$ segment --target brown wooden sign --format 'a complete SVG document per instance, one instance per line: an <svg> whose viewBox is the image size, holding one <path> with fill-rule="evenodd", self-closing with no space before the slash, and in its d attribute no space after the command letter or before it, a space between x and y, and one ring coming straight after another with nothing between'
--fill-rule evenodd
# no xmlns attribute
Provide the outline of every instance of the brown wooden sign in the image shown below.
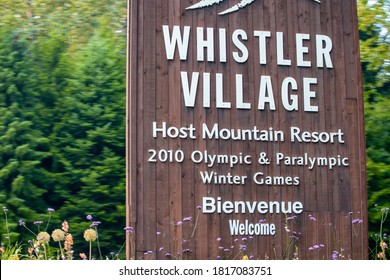
<svg viewBox="0 0 390 280"><path fill-rule="evenodd" d="M128 88L128 160L127 195L128 227L135 229L127 238L128 259L237 259L245 255L255 259L365 259L367 255L367 216L363 104L358 39L356 0L202 0L129 0Z"/></svg>

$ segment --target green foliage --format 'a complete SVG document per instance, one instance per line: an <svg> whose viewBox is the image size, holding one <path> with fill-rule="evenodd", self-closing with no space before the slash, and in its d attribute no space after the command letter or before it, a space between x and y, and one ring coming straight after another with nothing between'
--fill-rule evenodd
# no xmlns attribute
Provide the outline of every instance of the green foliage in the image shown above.
<svg viewBox="0 0 390 280"><path fill-rule="evenodd" d="M36 213L33 209L40 205L45 205L42 197L46 190L42 183L45 179L43 175L44 171L40 165L48 150L48 140L29 118L28 115L31 111L34 98L30 93L28 89L30 82L28 75L29 58L27 56L27 47L24 41L19 38L11 30L2 29L0 37L0 89L1 93L0 106L0 140L1 144L0 151L0 183L2 186L0 193L0 203L10 208L17 215L25 216L32 219L36 217Z"/></svg>
<svg viewBox="0 0 390 280"><path fill-rule="evenodd" d="M0 260L19 260L23 259L22 250L22 246L17 244L14 245L9 247L2 248L2 250L0 250Z"/></svg>
<svg viewBox="0 0 390 280"><path fill-rule="evenodd" d="M101 222L99 229L103 237L99 239L102 245L111 244L105 248L115 251L122 245L125 220L125 112L125 53L126 41L124 29L126 18L126 1L120 0L105 1L97 6L95 1L73 0L48 1L43 0L2 0L0 4L0 142L0 205L9 208L9 234L1 220L0 227L1 241L5 242L5 237L10 237L12 242L31 239L31 234L15 222L22 218L31 222L42 220L46 216L41 212L50 207L62 213L60 217L54 212L52 218L54 223L61 223L64 218L71 222L73 234L82 237L83 230L91 224L85 218L87 214L94 214ZM75 237L80 252L88 250L88 244Z"/></svg>
<svg viewBox="0 0 390 280"><path fill-rule="evenodd" d="M56 162L56 170L63 185L62 190L67 189L66 197L61 197L61 200L66 202L62 209L64 213L71 215L77 209L83 209L85 215L93 213L98 217L104 217L102 226L107 233L103 234L109 238L100 240L104 246L110 244L112 239L118 240L123 239L122 232L117 229L118 224L125 225L124 213L118 213L116 207L125 203L125 175L124 171L125 161L125 72L126 72L124 55L120 53L122 46L113 38L114 34L107 29L102 28L93 36L85 47L75 56L71 75L67 89L64 93L61 103L62 107L60 111L61 119L54 128L53 136L56 140L53 144L53 148L56 152L52 159Z"/></svg>
<svg viewBox="0 0 390 280"><path fill-rule="evenodd" d="M358 1L360 41L364 83L365 105L365 120L367 151L367 173L369 192L369 213L370 231L378 227L381 221L381 211L377 211L377 208L386 208L390 207L390 116L389 112L390 100L390 77L389 73L390 67L390 43L388 35L390 28L390 23L389 19L390 11L390 1L386 0L371 1L363 0ZM390 223L388 221L383 224L384 232L390 232Z"/></svg>
<svg viewBox="0 0 390 280"><path fill-rule="evenodd" d="M8 228L2 217L0 221L1 241L28 240L32 236L16 222L22 218L29 221L46 220L45 208L52 207L61 213L61 217L54 212L51 218L55 225L66 219L71 224L77 250L87 253L89 245L81 240L84 230L90 226L91 221L86 220L86 215L91 214L99 221L99 240L104 256L122 245L124 238L122 230L125 220L125 50L126 0L108 0L97 3L93 0L0 0L0 205L10 208ZM389 0L358 0L359 24L362 65L364 77L365 115L367 142L367 168L369 192L370 230L375 231L380 223L383 232L390 232L389 220L383 221L382 212L376 209L390 207L390 105L389 96L390 81ZM9 255L18 255L22 247L9 248Z"/></svg>
<svg viewBox="0 0 390 280"><path fill-rule="evenodd" d="M390 83L390 74L389 76L390 64L389 56L390 50L390 43L388 35L388 31L390 30L390 23L389 19L390 15L390 2L387 0L379 0L375 1L359 0L358 3L360 40L362 65L363 67L365 92L366 102L375 102L380 95L388 95L388 90Z"/></svg>

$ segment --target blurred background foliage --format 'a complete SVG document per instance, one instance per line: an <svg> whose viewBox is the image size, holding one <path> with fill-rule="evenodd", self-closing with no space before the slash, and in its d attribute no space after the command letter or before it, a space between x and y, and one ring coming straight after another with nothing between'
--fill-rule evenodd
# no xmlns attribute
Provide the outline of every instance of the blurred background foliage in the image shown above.
<svg viewBox="0 0 390 280"><path fill-rule="evenodd" d="M386 208L390 208L390 39L389 35L390 25L390 0L379 0L375 1L365 0L358 0L359 25L361 54L361 58L363 74L365 109L365 121L367 156L367 168L369 224L369 230L371 234L378 233L379 225L381 217L381 209ZM384 231L389 233L390 229L390 222L388 219L384 225Z"/></svg>
<svg viewBox="0 0 390 280"><path fill-rule="evenodd" d="M21 218L33 229L33 221L47 221L47 208L53 208L57 211L52 214L49 231L59 227L65 218L70 223L70 231L75 237L75 252L88 252L88 243L81 239L83 231L88 228L90 223L85 217L90 213L99 222L99 237L104 256L117 252L124 241L125 211L125 145L126 16L127 0L0 0L0 205L8 208L8 220L10 224L12 242L24 242L32 238L26 230L17 224ZM359 23L362 65L364 80L365 115L367 142L367 174L369 194L369 229L372 234L377 232L380 221L380 208L390 207L390 77L389 0L358 0ZM5 242L6 232L4 217L0 217L1 242ZM384 232L390 232L390 222L384 224Z"/></svg>
<svg viewBox="0 0 390 280"><path fill-rule="evenodd" d="M30 228L35 229L34 221L47 221L47 208L55 208L48 232L61 227L62 220L68 220L74 239L76 252L88 252L88 246L82 237L83 231L89 227L90 221L86 220L87 214L92 214L95 220L100 221L99 230L100 245L105 256L118 251L125 239L125 162L126 34L127 0L107 0L98 2L89 0L1 0L0 5L0 199L0 205L8 208L8 220L11 224L12 241L24 242L34 237L17 223L22 218ZM6 235L4 217L2 217L0 228L2 243Z"/></svg>

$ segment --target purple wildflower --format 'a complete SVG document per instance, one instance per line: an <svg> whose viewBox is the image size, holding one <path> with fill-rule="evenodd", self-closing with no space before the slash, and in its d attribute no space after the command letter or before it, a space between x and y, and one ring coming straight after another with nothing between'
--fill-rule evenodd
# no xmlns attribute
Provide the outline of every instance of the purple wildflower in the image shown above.
<svg viewBox="0 0 390 280"><path fill-rule="evenodd" d="M337 251L333 251L332 258L332 260L337 260L338 256L339 253Z"/></svg>
<svg viewBox="0 0 390 280"><path fill-rule="evenodd" d="M314 245L311 247L309 247L309 251L313 251L318 249L326 247L322 244L318 244L320 245Z"/></svg>
<svg viewBox="0 0 390 280"><path fill-rule="evenodd" d="M48 208L47 211L50 212L54 212L56 211L52 208Z"/></svg>
<svg viewBox="0 0 390 280"><path fill-rule="evenodd" d="M172 255L170 253L166 253L165 256L166 257L170 257Z"/></svg>
<svg viewBox="0 0 390 280"><path fill-rule="evenodd" d="M39 226L43 224L43 221L35 221L33 224L37 226Z"/></svg>
<svg viewBox="0 0 390 280"><path fill-rule="evenodd" d="M134 232L134 228L132 227L126 227L123 229L127 232L126 233L130 234Z"/></svg>
<svg viewBox="0 0 390 280"><path fill-rule="evenodd" d="M183 222L187 222L192 220L192 217L185 217L183 220Z"/></svg>
<svg viewBox="0 0 390 280"><path fill-rule="evenodd" d="M156 232L156 235L161 235L161 232Z"/></svg>
<svg viewBox="0 0 390 280"><path fill-rule="evenodd" d="M86 219L92 221L90 220L94 220L93 219L92 215L88 215L87 214Z"/></svg>
<svg viewBox="0 0 390 280"><path fill-rule="evenodd" d="M243 237L245 238L240 239L243 241L247 241L247 238Z"/></svg>
<svg viewBox="0 0 390 280"><path fill-rule="evenodd" d="M216 259L219 260L221 259L221 256L217 256Z"/></svg>
<svg viewBox="0 0 390 280"><path fill-rule="evenodd" d="M352 224L362 224L363 222L363 220L359 219L354 219L353 221L352 219Z"/></svg>
<svg viewBox="0 0 390 280"><path fill-rule="evenodd" d="M160 247L159 249L159 253L160 252L164 250L164 247Z"/></svg>
<svg viewBox="0 0 390 280"><path fill-rule="evenodd" d="M308 214L308 216L311 221L316 221L316 218L310 214L309 216Z"/></svg>
<svg viewBox="0 0 390 280"><path fill-rule="evenodd" d="M216 239L218 242L222 240L222 239L223 238L219 237Z"/></svg>
<svg viewBox="0 0 390 280"><path fill-rule="evenodd" d="M219 246L218 249L223 250L225 248L223 246Z"/></svg>
<svg viewBox="0 0 390 280"><path fill-rule="evenodd" d="M183 224L182 220L181 222L180 220L178 223L177 221L177 226L179 226Z"/></svg>
<svg viewBox="0 0 390 280"><path fill-rule="evenodd" d="M102 223L99 221L93 221L90 226L91 227L96 227L100 225Z"/></svg>
<svg viewBox="0 0 390 280"><path fill-rule="evenodd" d="M296 216L289 216L291 217L287 217L286 220L287 221L291 221L296 219L298 217Z"/></svg>
<svg viewBox="0 0 390 280"><path fill-rule="evenodd" d="M183 253L191 253L191 250L189 249L185 249L184 248Z"/></svg>
<svg viewBox="0 0 390 280"><path fill-rule="evenodd" d="M197 206L197 209L200 210L202 209L202 206Z"/></svg>
<svg viewBox="0 0 390 280"><path fill-rule="evenodd" d="M22 220L19 220L19 226L25 226L26 223Z"/></svg>

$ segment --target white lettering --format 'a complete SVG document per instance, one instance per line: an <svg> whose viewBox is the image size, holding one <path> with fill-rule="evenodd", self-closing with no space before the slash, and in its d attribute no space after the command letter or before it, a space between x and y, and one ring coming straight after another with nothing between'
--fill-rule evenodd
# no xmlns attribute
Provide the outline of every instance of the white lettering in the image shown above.
<svg viewBox="0 0 390 280"><path fill-rule="evenodd" d="M234 61L241 64L247 62L249 58L249 48L245 45L258 44L259 65L265 65L268 63L267 56L268 50L272 45L276 45L276 65L283 66L292 66L293 64L299 67L310 67L314 65L319 68L333 68L331 54L333 46L332 39L328 36L319 34L315 35L315 42L311 43L312 39L309 33L299 33L295 34L295 40L294 44L287 47L285 40L285 33L281 32L270 33L272 31L253 30L253 37L248 37L248 33L244 30L240 29L233 30L230 40L230 46L228 46L228 37L226 28L197 27L195 36L191 34L191 26L184 26L182 31L180 26L174 24L171 35L169 25L162 26L167 59L173 60L177 49L180 60L187 60L190 42L193 37L196 42L196 53L197 61L215 62L217 51L219 55L217 59L222 63L228 62L228 49L231 49L231 56ZM296 55L295 62L290 58L291 54L287 50L295 51ZM314 46L315 55L312 56L310 46ZM315 63L308 59L314 56ZM275 44L269 44L271 40ZM205 59L205 52L207 56Z"/></svg>
<svg viewBox="0 0 390 280"><path fill-rule="evenodd" d="M170 37L169 26L165 25L163 25L163 31L166 53L167 59L173 61L176 47L177 45L179 53L180 60L186 60L187 58L188 49L190 33L190 26L185 26L184 29L184 36L183 38L181 34L180 27L178 26L174 26L173 28L172 37Z"/></svg>
<svg viewBox="0 0 390 280"><path fill-rule="evenodd" d="M324 59L327 68L333 68L333 65L330 54L332 50L333 46L332 40L328 36L322 35L316 35L316 43L317 51L316 49L317 63L317 67L322 68L324 67Z"/></svg>
<svg viewBox="0 0 390 280"><path fill-rule="evenodd" d="M182 86L184 101L186 107L194 107L195 105L195 100L196 98L199 79L199 73L197 72L193 72L191 82L191 87L189 84L188 77L188 73L186 72L181 72L181 76ZM207 97L205 102L204 100L204 106L207 105Z"/></svg>
<svg viewBox="0 0 390 280"><path fill-rule="evenodd" d="M292 127L290 128L291 136L291 142L296 142L294 141L309 143L309 142L316 143L332 143L332 144L337 142L342 144L345 143L344 136L344 134L341 129L338 129L337 132L311 132L305 131L301 132L301 129L297 127Z"/></svg>
<svg viewBox="0 0 390 280"><path fill-rule="evenodd" d="M276 153L275 157L276 161L276 165L280 165L284 164L286 166L307 166L310 171L316 166L321 167L327 167L330 171L335 167L349 167L349 157L342 157L341 155L337 155L337 157L311 157L306 153L302 156L287 156L282 153Z"/></svg>
<svg viewBox="0 0 390 280"><path fill-rule="evenodd" d="M236 74L236 101L237 103L236 108L239 109L251 109L251 104L249 103L244 103L243 98L243 80L242 75L238 74Z"/></svg>
<svg viewBox="0 0 390 280"><path fill-rule="evenodd" d="M212 28L207 28L207 39L204 38L204 28L202 27L198 27L197 30L197 60L200 61L204 61L204 49L206 49L207 53L207 61L212 62L214 61L214 29Z"/></svg>
<svg viewBox="0 0 390 280"><path fill-rule="evenodd" d="M243 63L247 61L249 56L249 54L248 50L245 45L241 42L239 38L242 38L242 40L248 40L247 35L245 31L240 29L238 29L234 31L232 37L233 44L241 51L241 55L237 52L233 52L233 57L235 61L239 63Z"/></svg>
<svg viewBox="0 0 390 280"><path fill-rule="evenodd" d="M277 39L277 63L278 65L287 66L291 66L292 63L290 59L285 59L284 56L284 45L283 32L278 32L276 33Z"/></svg>
<svg viewBox="0 0 390 280"><path fill-rule="evenodd" d="M264 110L265 108L265 104L269 102L270 110L276 110L272 86L271 77L269 76L261 76L260 81L259 100L258 109L260 110Z"/></svg>
<svg viewBox="0 0 390 280"><path fill-rule="evenodd" d="M261 65L266 65L267 63L267 54L266 49L267 51L266 42L266 38L270 38L271 36L271 32L267 31L254 31L254 35L255 37L259 37L259 47L260 61L259 61Z"/></svg>
<svg viewBox="0 0 390 280"><path fill-rule="evenodd" d="M298 87L296 80L290 77L289 77L283 80L281 91L282 98L282 102L284 107L287 111L297 111L298 109L298 96L296 95L289 95L289 88L290 86L292 90L297 91Z"/></svg>
<svg viewBox="0 0 390 280"><path fill-rule="evenodd" d="M208 214L215 213L215 212L219 214L224 213L229 214L233 213L238 214L243 214L247 213L253 214L257 210L261 214L272 213L281 214L301 214L303 211L303 204L298 201L268 201L222 201L222 197L217 197L217 199L210 197L203 197L202 212ZM228 213L225 212L227 209Z"/></svg>
<svg viewBox="0 0 390 280"><path fill-rule="evenodd" d="M229 220L230 233L233 237L233 235L258 236L266 236L270 235L272 236L276 234L276 228L275 224L261 223L251 223L247 220L246 219L244 223L242 223L241 224L239 220Z"/></svg>
<svg viewBox="0 0 390 280"><path fill-rule="evenodd" d="M317 84L317 79L315 78L303 78L303 82L304 88L303 93L304 91L304 111L309 112L318 112L318 106L312 106L311 103L311 99L314 99L316 96L316 92L312 91L311 90L311 85Z"/></svg>
<svg viewBox="0 0 390 280"><path fill-rule="evenodd" d="M303 42L304 40L308 40L310 39L310 35L308 34L296 34L296 40L297 62L297 66L302 67L311 67L311 61L305 61L304 58L304 54L307 54L309 51L308 47L304 47Z"/></svg>

